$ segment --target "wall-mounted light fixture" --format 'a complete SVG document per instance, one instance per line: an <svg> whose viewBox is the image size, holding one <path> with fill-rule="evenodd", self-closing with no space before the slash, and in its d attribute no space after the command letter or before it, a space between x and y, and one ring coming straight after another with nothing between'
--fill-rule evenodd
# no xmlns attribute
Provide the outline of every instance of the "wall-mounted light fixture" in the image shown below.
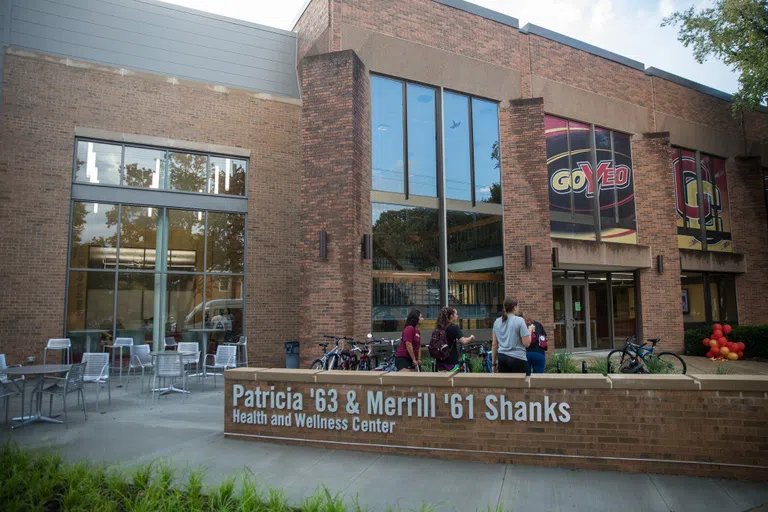
<svg viewBox="0 0 768 512"><path fill-rule="evenodd" d="M526 245L525 248L525 266L529 268L532 267L532 246L530 245Z"/></svg>
<svg viewBox="0 0 768 512"><path fill-rule="evenodd" d="M362 248L361 252L363 260L367 260L371 259L372 255L372 237L370 233L364 233L362 241Z"/></svg>
<svg viewBox="0 0 768 512"><path fill-rule="evenodd" d="M659 274L663 273L664 262L664 258L663 255L657 255L657 270Z"/></svg>
<svg viewBox="0 0 768 512"><path fill-rule="evenodd" d="M552 250L552 267L555 268L559 268L559 252L557 247L553 247Z"/></svg>
<svg viewBox="0 0 768 512"><path fill-rule="evenodd" d="M324 229L319 232L319 258L323 260L327 259L327 233Z"/></svg>

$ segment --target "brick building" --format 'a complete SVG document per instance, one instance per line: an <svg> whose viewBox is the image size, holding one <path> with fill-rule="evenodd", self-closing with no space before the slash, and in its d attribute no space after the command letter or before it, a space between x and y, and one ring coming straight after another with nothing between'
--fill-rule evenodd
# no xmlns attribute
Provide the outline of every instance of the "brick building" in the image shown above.
<svg viewBox="0 0 768 512"><path fill-rule="evenodd" d="M3 71L0 110L0 260L0 350L14 363L41 356L47 338L70 337L75 358L120 336L161 347L166 337L210 347L246 334L251 364L282 366L282 341L299 338L304 364L319 352L316 343L324 333L353 336L398 334L410 309L420 308L431 328L441 305L457 307L463 329L486 339L505 295L518 297L526 311L544 324L558 349L597 350L619 345L630 335L663 337L668 348L681 350L683 328L716 321L746 324L768 323L768 310L759 300L768 285L768 239L764 179L768 158L768 113L733 113L729 95L565 36L459 0L311 0L290 32L147 0L100 2L0 0L0 66Z"/></svg>

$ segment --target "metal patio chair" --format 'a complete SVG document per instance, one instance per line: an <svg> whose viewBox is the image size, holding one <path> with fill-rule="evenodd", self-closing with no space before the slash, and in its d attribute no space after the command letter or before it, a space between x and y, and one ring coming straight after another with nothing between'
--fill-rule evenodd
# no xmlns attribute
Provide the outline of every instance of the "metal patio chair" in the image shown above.
<svg viewBox="0 0 768 512"><path fill-rule="evenodd" d="M183 360L183 355L180 353L158 353L156 356L151 392L152 390L152 402L154 403L155 392L159 392L163 394L171 392L180 392L186 394L190 393L187 389L187 374ZM162 384L167 379L172 379L170 386L162 388L157 388L158 378ZM182 379L182 389L176 388L172 382L177 379Z"/></svg>
<svg viewBox="0 0 768 512"><path fill-rule="evenodd" d="M175 350L177 347L177 343L175 337L171 336L168 336L164 338L164 350Z"/></svg>
<svg viewBox="0 0 768 512"><path fill-rule="evenodd" d="M105 349L112 349L112 368L120 370L119 371L120 382L122 383L122 373L124 365L123 362L123 351L127 346L130 354L130 347L133 347L134 343L134 339L129 337L117 337L113 344L105 347ZM115 361L117 353L119 353L119 365L116 366Z"/></svg>
<svg viewBox="0 0 768 512"><path fill-rule="evenodd" d="M9 378L7 374L3 370L9 367L7 366L5 354L0 354L0 398L3 398L5 403L5 424L8 425L8 420L10 405L10 398L17 395L21 395L21 417L24 417L24 396L25 392L24 385L24 380L23 376L19 378L13 379ZM13 365L17 367L22 365Z"/></svg>
<svg viewBox="0 0 768 512"><path fill-rule="evenodd" d="M206 357L206 362L204 366L203 387L209 370L213 370L214 380L214 387L216 387L216 370L221 371L222 375L225 370L229 368L237 368L237 347L233 345L221 345L217 347L216 354L208 354ZM213 358L213 364L208 364L209 358Z"/></svg>
<svg viewBox="0 0 768 512"><path fill-rule="evenodd" d="M74 393L78 394L78 399L82 399L83 410L85 419L87 420L86 406L83 391L84 378L86 363L80 363L72 365L64 378L52 377L50 380L56 381L57 385L47 389L33 392L33 400L35 394L50 395L49 416L52 416L52 406L54 396L61 396L63 401L64 422L68 429L67 408L67 395Z"/></svg>
<svg viewBox="0 0 768 512"><path fill-rule="evenodd" d="M43 365L47 364L47 355L48 351L62 351L66 353L66 356L62 354L61 364L71 364L71 340L68 338L63 338L59 339L49 339L44 351L43 361Z"/></svg>
<svg viewBox="0 0 768 512"><path fill-rule="evenodd" d="M237 348L237 366L243 366L247 367L248 365L247 340L247 336L241 336L237 342L225 343L225 345L234 346Z"/></svg>
<svg viewBox="0 0 768 512"><path fill-rule="evenodd" d="M193 364L195 368L195 375L200 379L200 364L201 354L199 345L195 342L180 342L177 347L177 351L183 354L182 359L185 367L191 367Z"/></svg>
<svg viewBox="0 0 768 512"><path fill-rule="evenodd" d="M111 385L109 361L109 353L84 353L82 362L86 363L85 372L83 378L84 384L95 384L97 397L97 413L100 409L100 393L101 385L107 384L108 392L108 402L111 407Z"/></svg>
<svg viewBox="0 0 768 512"><path fill-rule="evenodd" d="M137 370L141 369L142 373L141 378L141 387L143 391L145 369L152 369L154 366L150 352L150 346L146 344L133 345L130 350L130 359L128 373L128 385L130 382L131 370L136 374Z"/></svg>

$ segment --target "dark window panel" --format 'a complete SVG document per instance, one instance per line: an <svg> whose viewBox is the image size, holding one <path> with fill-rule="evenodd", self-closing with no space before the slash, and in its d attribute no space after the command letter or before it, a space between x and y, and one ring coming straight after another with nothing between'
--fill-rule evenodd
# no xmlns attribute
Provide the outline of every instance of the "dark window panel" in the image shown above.
<svg viewBox="0 0 768 512"><path fill-rule="evenodd" d="M71 229L71 239L70 268L114 269L116 263L118 214L118 205L76 202L73 205L73 215Z"/></svg>
<svg viewBox="0 0 768 512"><path fill-rule="evenodd" d="M214 194L243 196L246 195L246 162L242 160L223 157L211 157L209 167L208 193Z"/></svg>
<svg viewBox="0 0 768 512"><path fill-rule="evenodd" d="M168 209L168 271L202 272L204 263L205 214L203 212L184 210L174 210Z"/></svg>
<svg viewBox="0 0 768 512"><path fill-rule="evenodd" d="M203 155L177 152L169 152L169 163L168 167L171 190L202 193L206 191L207 185L206 181L207 177L207 156Z"/></svg>
<svg viewBox="0 0 768 512"><path fill-rule="evenodd" d="M166 189L167 176L166 175L166 152L162 150L142 148L138 148L127 146L125 149L125 160L123 170L123 184L129 186L145 188L162 189Z"/></svg>
<svg viewBox="0 0 768 512"><path fill-rule="evenodd" d="M237 273L243 272L244 264L245 234L245 215L236 214L209 212L208 217L207 248L207 271L212 272Z"/></svg>
<svg viewBox="0 0 768 512"><path fill-rule="evenodd" d="M157 227L160 210L156 208L123 205L121 217L119 263L121 269L153 270L156 266L156 252L158 231Z"/></svg>

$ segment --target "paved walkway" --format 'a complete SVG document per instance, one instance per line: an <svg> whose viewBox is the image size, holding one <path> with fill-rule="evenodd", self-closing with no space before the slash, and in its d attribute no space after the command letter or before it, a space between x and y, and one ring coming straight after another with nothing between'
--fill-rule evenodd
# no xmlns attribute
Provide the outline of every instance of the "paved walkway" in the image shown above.
<svg viewBox="0 0 768 512"><path fill-rule="evenodd" d="M138 385L113 390L113 406L101 414L95 413L95 388L87 388L88 421L72 407L69 425L38 424L0 433L0 441L9 438L25 447L58 449L69 460L90 459L124 467L159 459L168 460L180 469L206 467L208 483L216 482L249 468L260 482L283 489L295 505L321 485L351 497L358 494L361 505L367 505L372 512L394 507L410 510L419 507L424 502L438 505L438 510L468 511L494 509L499 504L512 511L703 511L742 512L768 503L768 488L765 484L689 477L531 467L527 466L444 461L420 457L384 455L223 439L223 395L221 383L215 392L209 384L203 392L193 379L192 394L185 398L178 394L160 398L153 407L149 395L138 393ZM102 393L102 407L106 409L106 393ZM12 415L18 410L18 404L12 404Z"/></svg>

